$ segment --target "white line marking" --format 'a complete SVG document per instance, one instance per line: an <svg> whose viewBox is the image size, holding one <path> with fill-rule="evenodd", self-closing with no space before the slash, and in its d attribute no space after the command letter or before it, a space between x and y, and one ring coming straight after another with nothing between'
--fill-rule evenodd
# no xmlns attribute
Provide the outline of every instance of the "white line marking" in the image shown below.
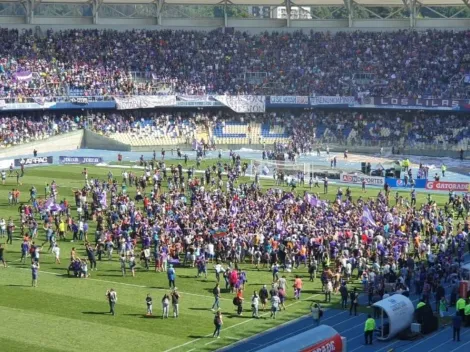
<svg viewBox="0 0 470 352"><path fill-rule="evenodd" d="M203 338L198 338L181 345L180 345L164 351L165 352L169 352L178 349L187 345L190 343L194 343L202 339ZM255 318L251 318L236 324L230 326L224 329L223 331L229 330L230 329L244 324L254 320L258 320ZM286 308L294 305L301 302L305 302L312 298L320 295L321 294L317 294L311 296L304 300L298 300L286 306ZM261 314L260 316L265 316L272 313L270 312L266 312L268 313ZM203 337L208 337L212 336L212 334L208 334ZM282 324L290 323L293 321L289 321ZM223 347L227 349L228 346ZM241 340L239 341L244 341L245 339ZM296 318L299 319L301 318ZM280 326L283 324L279 325Z"/></svg>
<svg viewBox="0 0 470 352"><path fill-rule="evenodd" d="M205 346L209 345L217 341L218 340L214 340L212 341L211 341L205 344Z"/></svg>
<svg viewBox="0 0 470 352"><path fill-rule="evenodd" d="M188 351L186 352L191 352L197 350L194 348L192 349L191 349Z"/></svg>
<svg viewBox="0 0 470 352"><path fill-rule="evenodd" d="M470 341L466 342L465 344L461 345L458 347L450 351L451 352L457 351L458 350L462 347L470 343Z"/></svg>
<svg viewBox="0 0 470 352"><path fill-rule="evenodd" d="M448 328L446 328L438 332L436 332L434 333L429 336L428 336L419 342L420 343L415 344L409 348L406 349L401 352L404 352L410 350L414 348L418 345L419 345L424 342L438 335L443 332L448 330Z"/></svg>

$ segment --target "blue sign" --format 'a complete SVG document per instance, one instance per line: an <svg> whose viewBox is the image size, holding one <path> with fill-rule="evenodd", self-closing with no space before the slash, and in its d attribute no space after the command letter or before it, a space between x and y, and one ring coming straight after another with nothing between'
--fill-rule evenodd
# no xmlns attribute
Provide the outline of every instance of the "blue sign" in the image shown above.
<svg viewBox="0 0 470 352"><path fill-rule="evenodd" d="M411 185L409 181L407 185L405 185L405 181L402 179L390 178L386 178L384 182L393 188L411 188ZM414 187L417 188L426 188L427 179L414 179Z"/></svg>
<svg viewBox="0 0 470 352"><path fill-rule="evenodd" d="M102 157L84 157L60 156L59 159L59 163L64 164L96 164L104 162Z"/></svg>
<svg viewBox="0 0 470 352"><path fill-rule="evenodd" d="M58 102L48 108L51 109L80 109L116 109L116 103L114 100L108 101L87 101L85 105L85 100L80 100L76 98L70 102Z"/></svg>

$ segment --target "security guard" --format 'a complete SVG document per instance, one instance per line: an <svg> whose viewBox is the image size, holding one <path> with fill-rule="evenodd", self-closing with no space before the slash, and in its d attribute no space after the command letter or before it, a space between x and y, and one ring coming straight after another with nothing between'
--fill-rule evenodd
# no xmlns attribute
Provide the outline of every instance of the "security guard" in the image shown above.
<svg viewBox="0 0 470 352"><path fill-rule="evenodd" d="M469 327L470 325L470 301L465 307L464 311L465 315L464 320L465 318L465 323L466 325L464 326Z"/></svg>
<svg viewBox="0 0 470 352"><path fill-rule="evenodd" d="M365 345L369 345L368 344L372 345L373 335L373 333L376 327L376 323L374 319L372 318L370 314L369 313L368 318L365 323L364 333L365 335Z"/></svg>
<svg viewBox="0 0 470 352"><path fill-rule="evenodd" d="M426 305L426 303L422 301L426 301L425 300L423 297L419 302L416 307L416 309L420 309L422 307Z"/></svg>
<svg viewBox="0 0 470 352"><path fill-rule="evenodd" d="M456 309L459 313L462 318L464 318L465 313L465 309L466 303L465 299L461 297L461 299L460 297L456 303Z"/></svg>

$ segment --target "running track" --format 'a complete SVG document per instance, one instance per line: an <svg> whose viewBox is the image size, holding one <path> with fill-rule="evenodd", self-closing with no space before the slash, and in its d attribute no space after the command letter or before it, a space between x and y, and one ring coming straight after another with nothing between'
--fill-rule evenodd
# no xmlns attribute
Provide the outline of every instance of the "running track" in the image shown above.
<svg viewBox="0 0 470 352"><path fill-rule="evenodd" d="M385 342L379 341L375 339L372 346L365 346L363 331L366 314L362 313L357 316L349 316L349 310L345 311L333 309L326 310L320 323L331 326L340 333L339 334L347 339L347 352L387 352L391 351L396 352L424 351L429 352L466 352L470 351L470 328L461 328L461 342L456 342L452 341L452 328L448 326L442 328L431 334L425 335L421 338L413 341L406 341L395 339ZM282 340L286 339L313 328L312 321L310 316L305 316L229 346L218 351L221 352L253 352L274 344ZM410 297L415 305L419 297L415 295ZM454 314L455 309L450 308L448 314ZM364 306L368 302L360 301L360 305ZM448 298L449 290L447 286L446 293ZM364 294L360 298L365 299Z"/></svg>

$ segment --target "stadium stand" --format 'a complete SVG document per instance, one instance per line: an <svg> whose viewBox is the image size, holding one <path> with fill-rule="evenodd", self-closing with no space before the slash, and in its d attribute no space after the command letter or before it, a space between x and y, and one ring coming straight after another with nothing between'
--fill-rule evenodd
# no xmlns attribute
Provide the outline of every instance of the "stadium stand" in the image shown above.
<svg viewBox="0 0 470 352"><path fill-rule="evenodd" d="M469 51L470 43L468 32L433 30L419 31L371 32L316 32L268 33L254 34L235 31L204 31L138 30L117 32L112 30L81 30L47 31L43 37L36 36L33 30L4 29L0 30L1 43L0 50L0 97L16 101L26 101L35 97L52 100L59 96L72 96L83 95L92 97L178 93L198 95L213 94L248 94L352 96L366 93L378 97L394 97L465 98L470 95L466 84L454 84L463 80L470 67ZM262 80L243 77L240 72L265 72ZM139 72L139 80L131 72Z"/></svg>

